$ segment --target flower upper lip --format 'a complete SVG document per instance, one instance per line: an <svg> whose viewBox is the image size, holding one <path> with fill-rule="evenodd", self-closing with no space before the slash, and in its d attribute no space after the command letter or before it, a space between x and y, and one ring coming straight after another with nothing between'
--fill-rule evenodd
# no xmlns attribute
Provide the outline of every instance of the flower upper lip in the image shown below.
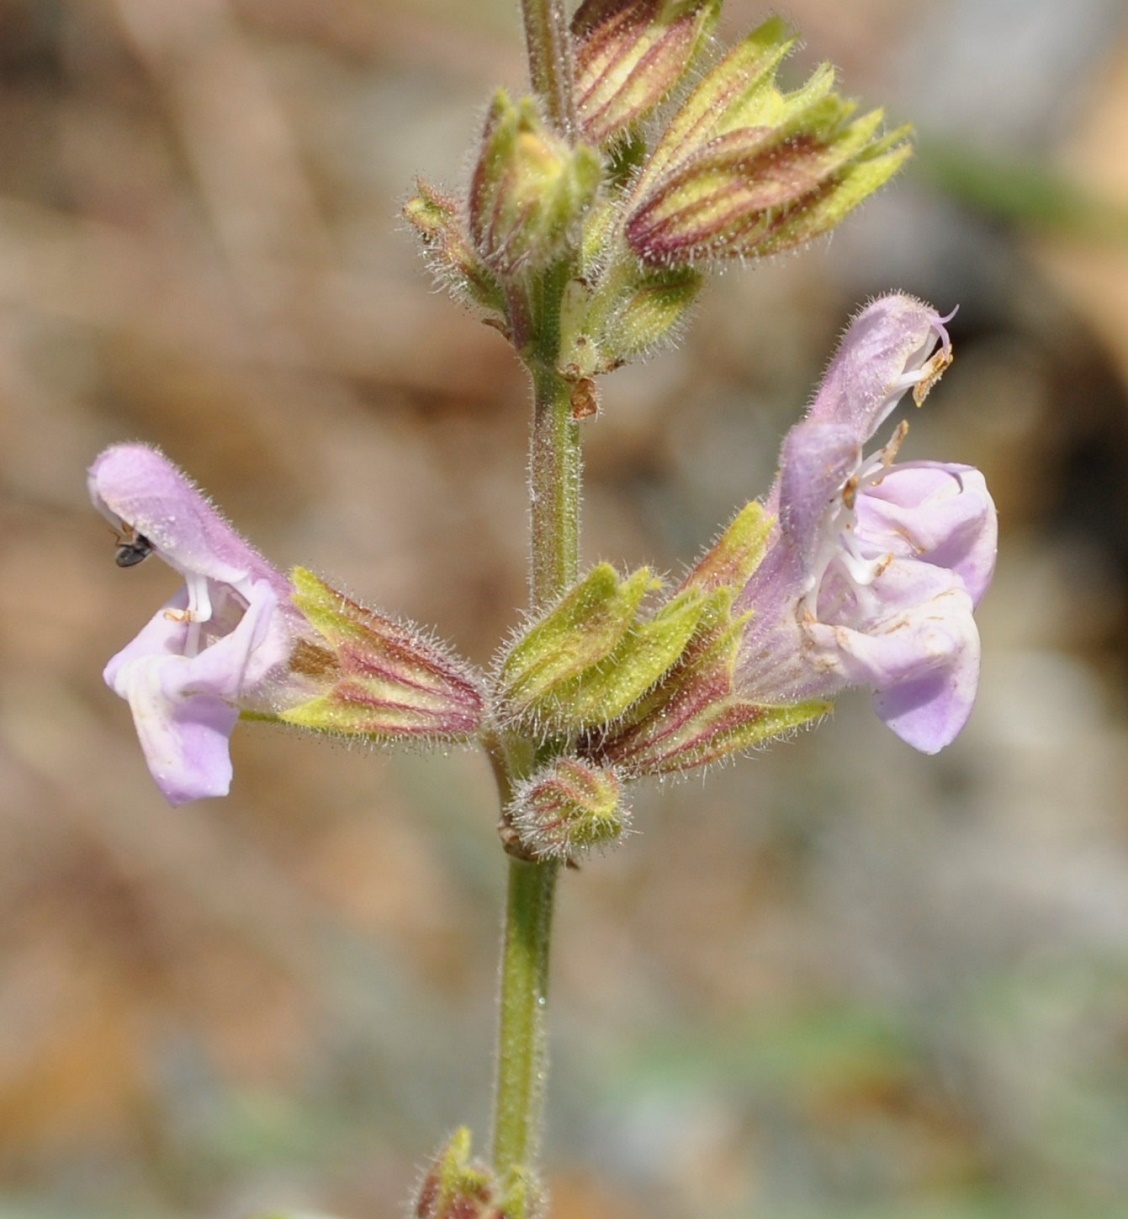
<svg viewBox="0 0 1128 1219"><path fill-rule="evenodd" d="M198 487L157 449L139 443L110 446L94 461L87 478L93 505L128 539L143 535L155 553L182 575L214 580L246 592L258 579L265 579L282 595L288 587L284 576L268 563L224 518Z"/></svg>

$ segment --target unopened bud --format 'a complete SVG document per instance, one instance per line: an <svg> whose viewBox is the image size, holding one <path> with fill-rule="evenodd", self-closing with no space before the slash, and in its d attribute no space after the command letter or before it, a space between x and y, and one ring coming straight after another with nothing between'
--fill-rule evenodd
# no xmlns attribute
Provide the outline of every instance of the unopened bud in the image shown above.
<svg viewBox="0 0 1128 1219"><path fill-rule="evenodd" d="M880 110L852 120L855 106L834 93L834 71L824 64L800 89L785 94L775 85L775 72L795 43L781 21L772 18L741 43L706 76L672 120L636 184L625 227L628 245L646 265L681 266L713 258L758 256L794 246L834 227L848 212L892 176L910 153L906 129L879 136Z"/></svg>
<svg viewBox="0 0 1128 1219"><path fill-rule="evenodd" d="M505 819L506 825L515 832L526 857L538 860L551 859L572 863L582 854L594 848L612 845L622 837L629 817L624 804L621 784L615 771L575 758L561 756L555 759L518 786Z"/></svg>
<svg viewBox="0 0 1128 1219"><path fill-rule="evenodd" d="M309 729L386 741L413 739L466 740L478 731L484 714L484 697L472 670L414 627L407 626L356 603L301 567L291 572L294 604L320 636L321 643L300 643L290 664L307 678L323 694L279 712L277 719Z"/></svg>
<svg viewBox="0 0 1128 1219"><path fill-rule="evenodd" d="M635 126L665 98L690 69L720 9L720 0L584 0L574 15L571 28L575 42L575 96L583 133L599 145Z"/></svg>
<svg viewBox="0 0 1128 1219"><path fill-rule="evenodd" d="M577 234L579 224L597 194L602 174L599 154L586 144L571 145L545 125L532 98L513 103L504 91L497 92L486 120L481 149L471 185L469 204L470 235L479 254L496 274L504 275L544 266L562 253Z"/></svg>
<svg viewBox="0 0 1128 1219"><path fill-rule="evenodd" d="M490 1168L482 1161L471 1157L471 1135L468 1129L460 1128L433 1160L418 1188L409 1213L412 1219L543 1219L544 1194L535 1176L520 1166L512 1167L499 1182Z"/></svg>
<svg viewBox="0 0 1128 1219"><path fill-rule="evenodd" d="M703 282L702 275L691 266L655 268L640 267L631 284L616 301L613 309L604 323L600 346L611 367L642 356L661 344L675 339L689 316Z"/></svg>
<svg viewBox="0 0 1128 1219"><path fill-rule="evenodd" d="M609 372L629 361L650 353L655 347L676 337L689 315L703 281L702 274L693 267L648 268L631 255L593 285L573 280L576 291L566 291L562 307L559 370L569 381Z"/></svg>

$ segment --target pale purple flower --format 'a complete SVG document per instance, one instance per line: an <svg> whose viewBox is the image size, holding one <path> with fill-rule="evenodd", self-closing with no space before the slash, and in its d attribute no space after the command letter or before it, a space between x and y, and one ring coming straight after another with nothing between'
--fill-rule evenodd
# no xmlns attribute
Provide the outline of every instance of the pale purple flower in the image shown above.
<svg viewBox="0 0 1128 1219"><path fill-rule="evenodd" d="M743 638L736 669L736 686L742 698L770 705L832 696L848 686L870 687L878 715L906 742L930 754L950 743L966 723L974 701L979 673L979 637L972 611L992 579L996 550L996 513L982 475L970 466L930 462L893 463L908 424L895 427L884 446L868 457L863 449L909 389L918 404L951 359L950 342L942 320L932 308L907 296L891 295L875 301L854 318L805 419L791 429L782 446L779 474L764 506L776 519L766 555L738 598L736 610L754 612Z"/></svg>
<svg viewBox="0 0 1128 1219"><path fill-rule="evenodd" d="M139 444L121 444L105 450L89 469L88 483L93 503L119 533L118 564L131 567L152 551L183 576L186 583L104 669L105 681L117 694L128 701L148 766L160 789L173 805L229 792L232 772L228 740L242 709L270 711L278 706L288 675L288 661L302 620L291 604L289 582L232 529L198 488L158 450Z"/></svg>

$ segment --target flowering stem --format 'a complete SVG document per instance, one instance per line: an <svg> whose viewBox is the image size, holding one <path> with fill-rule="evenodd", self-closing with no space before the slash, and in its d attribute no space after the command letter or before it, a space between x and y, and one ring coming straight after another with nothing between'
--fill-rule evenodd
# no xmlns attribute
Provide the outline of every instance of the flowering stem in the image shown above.
<svg viewBox="0 0 1128 1219"><path fill-rule="evenodd" d="M500 1177L515 1167L531 1168L536 1152L547 1071L546 1030L548 963L552 912L557 866L556 862L530 863L511 857L502 968L499 1050L494 1139L494 1166Z"/></svg>
<svg viewBox="0 0 1128 1219"><path fill-rule="evenodd" d="M579 500L581 478L581 466L578 423L572 418L569 385L551 368L539 363L533 366L534 414L530 454L531 593L534 610L546 607L574 582L578 573Z"/></svg>
<svg viewBox="0 0 1128 1219"><path fill-rule="evenodd" d="M577 579L578 567L579 509L581 470L579 431L571 409L571 387L556 370L560 336L560 304L571 270L567 258L543 274L512 302L513 341L532 378L533 418L530 446L530 591L533 612L543 610ZM502 964L493 1157L499 1179L514 1171L533 1172L537 1153L547 1073L547 991L552 914L558 862L532 861L510 856ZM576 130L571 47L563 0L522 0L531 83L555 129L569 139ZM503 810L509 805L513 784L533 771L537 761L534 741L504 743L497 738L489 750L496 774Z"/></svg>
<svg viewBox="0 0 1128 1219"><path fill-rule="evenodd" d="M570 139L575 132L576 120L573 93L573 64L569 31L562 0L521 0L532 89L543 99L549 120L559 133Z"/></svg>
<svg viewBox="0 0 1128 1219"><path fill-rule="evenodd" d="M546 1039L548 966L553 902L558 864L511 858L501 977L499 1048L495 1105L494 1166L499 1176L516 1167L531 1171L536 1154L547 1073ZM536 357L535 350L528 353L534 393L530 464L532 608L544 608L577 578L578 562L580 456L578 427L571 416L569 388L546 359ZM508 760L492 751L503 805L507 804L512 784L535 766L535 751L526 745L519 761L512 750Z"/></svg>

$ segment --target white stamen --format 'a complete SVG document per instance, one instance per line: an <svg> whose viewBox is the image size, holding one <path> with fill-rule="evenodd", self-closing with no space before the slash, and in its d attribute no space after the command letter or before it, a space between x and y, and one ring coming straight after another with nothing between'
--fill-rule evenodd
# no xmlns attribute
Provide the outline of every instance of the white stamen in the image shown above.
<svg viewBox="0 0 1128 1219"><path fill-rule="evenodd" d="M830 565L837 560L845 574L859 589L869 587L887 567L892 556L887 553L870 559L859 553L855 529L857 518L856 507L859 497L868 488L881 482L894 459L908 431L908 423L902 420L884 447L860 462L828 504L816 534L817 540L810 573L800 603L800 612L815 615L819 591Z"/></svg>

